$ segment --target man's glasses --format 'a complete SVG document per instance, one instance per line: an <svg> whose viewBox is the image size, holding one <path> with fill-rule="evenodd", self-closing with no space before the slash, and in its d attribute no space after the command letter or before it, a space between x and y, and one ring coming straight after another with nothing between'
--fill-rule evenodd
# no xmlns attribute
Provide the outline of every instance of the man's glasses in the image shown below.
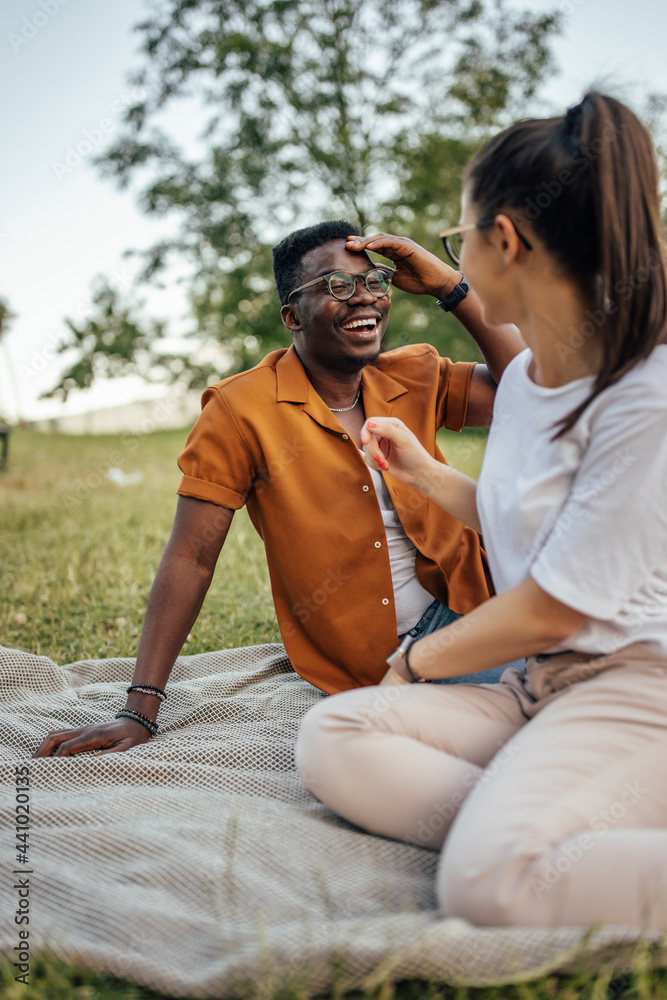
<svg viewBox="0 0 667 1000"><path fill-rule="evenodd" d="M461 234L476 228L483 228L491 226L495 224L495 216L494 218L482 220L478 222L465 225L452 227L439 233L439 235L443 242L445 250L455 264L460 264L462 247L463 242L461 238ZM519 230L516 224L510 219L517 235L528 251L532 250L532 246L526 238Z"/></svg>
<svg viewBox="0 0 667 1000"><path fill-rule="evenodd" d="M288 303L292 295L316 284L321 281L325 282L329 293L339 300L347 300L356 293L358 279L362 280L367 290L377 298L385 296L389 291L395 269L385 268L375 268L363 273L355 274L342 270L338 270L318 277L292 290L287 297Z"/></svg>

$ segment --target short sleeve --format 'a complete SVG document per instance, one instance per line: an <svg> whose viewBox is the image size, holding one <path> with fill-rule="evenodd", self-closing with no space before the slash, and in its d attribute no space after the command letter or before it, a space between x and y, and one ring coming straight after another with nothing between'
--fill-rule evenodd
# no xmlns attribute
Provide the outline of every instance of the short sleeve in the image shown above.
<svg viewBox="0 0 667 1000"><path fill-rule="evenodd" d="M531 569L531 575L537 584L553 597L591 617L603 620L613 620L657 570L664 570L667 552L667 405L650 387L642 400L642 385L635 385L632 392L619 392L613 403L593 419L589 443L583 455L569 495L543 547Z"/></svg>
<svg viewBox="0 0 667 1000"><path fill-rule="evenodd" d="M244 506L252 484L255 467L254 459L235 422L232 411L219 388L214 386L205 391L202 397L202 411L189 436L184 449L178 457L178 466L184 474L178 491L179 495L208 501L235 510Z"/></svg>
<svg viewBox="0 0 667 1000"><path fill-rule="evenodd" d="M440 374L440 381L438 399L438 427L444 427L453 431L460 431L465 424L467 412L471 381L476 362L461 362L453 363L449 358L439 358Z"/></svg>

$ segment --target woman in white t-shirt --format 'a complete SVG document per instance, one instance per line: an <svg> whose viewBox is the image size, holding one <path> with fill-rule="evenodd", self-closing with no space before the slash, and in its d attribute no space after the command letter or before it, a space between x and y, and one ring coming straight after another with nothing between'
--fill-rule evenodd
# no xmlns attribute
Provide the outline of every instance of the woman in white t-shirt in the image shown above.
<svg viewBox="0 0 667 1000"><path fill-rule="evenodd" d="M657 161L647 130L628 108L611 98L592 91L563 117L519 122L492 140L470 163L464 179L462 223L445 244L456 259L455 237L463 238L460 265L482 302L487 323L515 322L529 347L505 369L498 391L480 484L430 458L402 422L389 417L367 419L363 434L369 465L421 488L454 515L483 533L497 596L439 632L398 649L382 686L330 696L305 716L296 757L306 785L315 796L358 826L443 851L436 885L442 913L485 925L591 926L600 922L667 929L667 284L661 243ZM418 682L482 670L527 656L526 672L510 667L496 685L446 687ZM375 249L414 271L423 258L406 250L406 242L382 235L350 241L350 249Z"/></svg>

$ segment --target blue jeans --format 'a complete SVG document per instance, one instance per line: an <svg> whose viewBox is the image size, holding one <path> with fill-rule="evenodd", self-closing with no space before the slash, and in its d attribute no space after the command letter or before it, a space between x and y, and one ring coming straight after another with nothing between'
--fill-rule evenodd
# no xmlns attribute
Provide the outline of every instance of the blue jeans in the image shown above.
<svg viewBox="0 0 667 1000"><path fill-rule="evenodd" d="M462 616L454 612L436 599L426 610L416 625L408 631L412 635L423 637L453 623ZM432 683L442 684L475 683L497 683L504 670L510 666L525 667L525 660L520 660L484 671L448 678L436 679Z"/></svg>

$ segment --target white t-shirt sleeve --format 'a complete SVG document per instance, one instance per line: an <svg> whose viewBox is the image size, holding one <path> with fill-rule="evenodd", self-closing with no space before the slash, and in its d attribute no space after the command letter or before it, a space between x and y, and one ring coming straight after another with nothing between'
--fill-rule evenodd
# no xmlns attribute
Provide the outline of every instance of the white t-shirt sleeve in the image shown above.
<svg viewBox="0 0 667 1000"><path fill-rule="evenodd" d="M664 569L667 559L667 400L663 389L657 392L649 386L648 398L641 385L634 384L625 392L617 390L608 406L599 408L592 419L589 439L566 501L530 571L535 582L551 596L593 618L610 621L624 608L658 569Z"/></svg>

